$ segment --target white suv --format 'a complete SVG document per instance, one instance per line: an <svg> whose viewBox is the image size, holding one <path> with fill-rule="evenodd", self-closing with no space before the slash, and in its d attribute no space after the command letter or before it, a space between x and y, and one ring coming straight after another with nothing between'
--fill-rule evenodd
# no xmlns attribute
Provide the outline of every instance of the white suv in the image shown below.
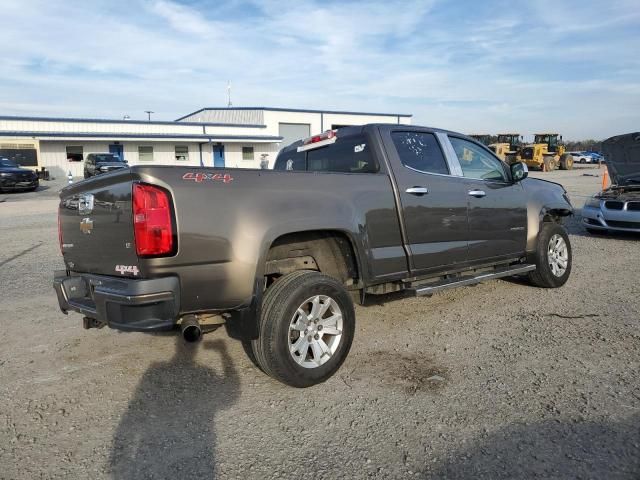
<svg viewBox="0 0 640 480"><path fill-rule="evenodd" d="M574 163L586 164L587 163L594 163L594 158L589 155L587 155L581 152L568 152L572 157L574 161Z"/></svg>

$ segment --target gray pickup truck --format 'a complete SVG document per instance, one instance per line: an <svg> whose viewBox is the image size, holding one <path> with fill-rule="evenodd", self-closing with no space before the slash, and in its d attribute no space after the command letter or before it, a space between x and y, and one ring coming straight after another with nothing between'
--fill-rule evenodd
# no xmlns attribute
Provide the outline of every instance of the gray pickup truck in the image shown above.
<svg viewBox="0 0 640 480"><path fill-rule="evenodd" d="M573 210L562 185L528 178L525 164L505 165L486 147L463 134L414 126L373 124L330 131L297 142L280 151L273 170L222 169L191 167L136 166L108 173L66 187L60 194L59 239L66 270L55 273L54 286L61 310L82 313L85 328L108 326L120 330L149 332L181 328L186 340L197 340L203 330L224 324L230 336L241 340L255 363L266 373L287 384L301 388L324 381L336 372L347 356L355 331L354 302L365 303L366 296L402 291L422 297L444 289L501 277L524 275L537 287L555 288L565 284L571 272L571 246L562 222Z"/></svg>

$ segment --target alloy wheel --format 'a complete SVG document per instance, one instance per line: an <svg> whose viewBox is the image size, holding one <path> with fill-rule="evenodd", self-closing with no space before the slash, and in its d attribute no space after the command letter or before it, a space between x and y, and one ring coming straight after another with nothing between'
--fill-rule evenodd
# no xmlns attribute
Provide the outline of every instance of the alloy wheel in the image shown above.
<svg viewBox="0 0 640 480"><path fill-rule="evenodd" d="M307 299L298 307L291 320L289 330L289 350L292 357L297 364L305 368L316 368L324 364L331 358L338 348L342 336L343 324L342 313L336 301L325 295L317 295Z"/></svg>

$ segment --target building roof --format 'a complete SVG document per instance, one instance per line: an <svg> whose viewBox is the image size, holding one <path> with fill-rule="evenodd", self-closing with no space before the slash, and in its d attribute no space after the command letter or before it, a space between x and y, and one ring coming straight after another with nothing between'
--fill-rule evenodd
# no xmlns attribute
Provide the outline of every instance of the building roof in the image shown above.
<svg viewBox="0 0 640 480"><path fill-rule="evenodd" d="M0 116L0 121L4 120L9 121L37 121L83 123L125 124L163 125L178 125L183 126L187 125L202 126L227 127L252 128L266 128L266 125L248 124L214 123L200 122L164 121L127 120L117 119L76 118L54 117L42 117L20 116Z"/></svg>
<svg viewBox="0 0 640 480"><path fill-rule="evenodd" d="M175 120L178 121L208 110L227 111L237 111L254 110L286 112L305 113L332 114L377 116L413 117L413 114L385 113L359 112L347 111L322 110L306 109L285 108L275 107L204 107L181 117Z"/></svg>
<svg viewBox="0 0 640 480"><path fill-rule="evenodd" d="M282 142L283 136L263 135L232 135L210 134L165 134L143 133L132 134L113 132L60 132L32 131L0 131L0 137L33 137L59 139L75 139L80 138L87 139L91 138L106 139L125 139L132 140L136 139L149 140L179 140L184 141L191 140L199 142L216 141L240 141L267 142Z"/></svg>

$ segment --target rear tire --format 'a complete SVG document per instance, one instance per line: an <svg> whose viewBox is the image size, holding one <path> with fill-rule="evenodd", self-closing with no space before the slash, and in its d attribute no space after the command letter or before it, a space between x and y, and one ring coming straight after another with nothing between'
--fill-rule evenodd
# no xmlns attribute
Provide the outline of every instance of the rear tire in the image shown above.
<svg viewBox="0 0 640 480"><path fill-rule="evenodd" d="M572 262L572 251L571 246L567 232L561 225L554 223L544 223L538 235L536 250L534 257L536 266L536 270L528 274L529 280L534 286L545 288L558 288L565 284L569 277L571 272Z"/></svg>
<svg viewBox="0 0 640 480"><path fill-rule="evenodd" d="M340 368L350 350L355 330L355 313L351 297L342 284L333 278L315 271L296 271L284 276L274 283L264 294L259 329L259 337L251 342L252 351L257 362L264 372L281 382L294 387L304 388L326 381Z"/></svg>

